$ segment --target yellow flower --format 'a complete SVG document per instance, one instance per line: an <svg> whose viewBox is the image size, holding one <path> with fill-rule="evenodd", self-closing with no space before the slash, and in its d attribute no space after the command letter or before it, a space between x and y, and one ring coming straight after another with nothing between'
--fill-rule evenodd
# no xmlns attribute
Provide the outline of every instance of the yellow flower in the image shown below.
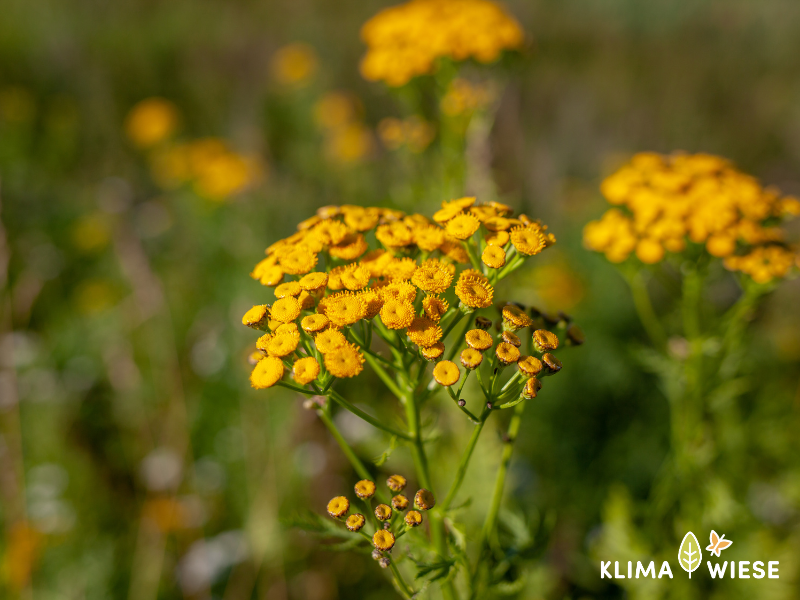
<svg viewBox="0 0 800 600"><path fill-rule="evenodd" d="M432 295L427 295L422 301L422 308L426 316L435 322L439 322L443 315L445 314L449 307L448 303L445 299Z"/></svg>
<svg viewBox="0 0 800 600"><path fill-rule="evenodd" d="M293 368L293 376L295 381L301 385L305 385L313 381L318 377L320 370L319 364L314 357L308 356L295 361Z"/></svg>
<svg viewBox="0 0 800 600"><path fill-rule="evenodd" d="M440 248L440 246L445 242L445 236L444 232L441 228L434 225L426 225L414 231L415 241L418 247L422 250L428 252L432 252Z"/></svg>
<svg viewBox="0 0 800 600"><path fill-rule="evenodd" d="M436 360L441 357L444 352L444 346L442 342L440 342L428 347L424 347L419 350L421 354L427 361Z"/></svg>
<svg viewBox="0 0 800 600"><path fill-rule="evenodd" d="M297 298L301 306L301 310L310 310L314 308L316 300L315 296L307 291L303 290Z"/></svg>
<svg viewBox="0 0 800 600"><path fill-rule="evenodd" d="M463 366L468 369L474 369L480 366L483 356L479 351L472 348L466 348L461 352L460 359Z"/></svg>
<svg viewBox="0 0 800 600"><path fill-rule="evenodd" d="M402 222L395 222L387 224L381 225L376 229L376 239L388 248L398 248L412 244L414 239L412 230Z"/></svg>
<svg viewBox="0 0 800 600"><path fill-rule="evenodd" d="M345 337L340 331L333 329L327 329L316 335L314 339L317 349L324 355L328 353L333 352L345 346L348 343Z"/></svg>
<svg viewBox="0 0 800 600"><path fill-rule="evenodd" d="M426 347L431 346L440 341L443 333L441 328L433 321L426 317L416 317L406 331L410 340L415 344L421 347Z"/></svg>
<svg viewBox="0 0 800 600"><path fill-rule="evenodd" d="M339 518L345 515L349 511L350 505L349 500L343 496L338 496L330 500L327 506L327 511L330 516L334 518Z"/></svg>
<svg viewBox="0 0 800 600"><path fill-rule="evenodd" d="M477 231L480 226L480 221L472 215L467 213L463 213L449 220L446 225L446 232L450 235L460 240L465 240L471 237Z"/></svg>
<svg viewBox="0 0 800 600"><path fill-rule="evenodd" d="M435 506L435 499L433 493L426 489L422 488L423 489L418 490L415 496L414 503L417 508L421 510L429 510Z"/></svg>
<svg viewBox="0 0 800 600"><path fill-rule="evenodd" d="M254 306L246 312L242 319L242 323L247 326L257 330L265 330L269 319L269 305L258 305Z"/></svg>
<svg viewBox="0 0 800 600"><path fill-rule="evenodd" d="M473 308L483 308L491 306L493 295L493 288L485 279L472 276L464 278L460 278L456 285L455 292L457 296L464 305Z"/></svg>
<svg viewBox="0 0 800 600"><path fill-rule="evenodd" d="M543 367L541 360L532 356L521 356L517 362L518 370L526 377L533 377L537 375L542 371Z"/></svg>
<svg viewBox="0 0 800 600"><path fill-rule="evenodd" d="M311 46L303 43L293 43L282 47L276 52L271 61L271 70L276 81L281 84L299 87L307 83L318 69L318 62L316 54Z"/></svg>
<svg viewBox="0 0 800 600"><path fill-rule="evenodd" d="M444 386L452 386L460 379L460 372L456 364L448 360L444 360L437 363L433 370L433 376L436 382Z"/></svg>
<svg viewBox="0 0 800 600"><path fill-rule="evenodd" d="M354 206L349 208L344 214L344 220L346 225L357 232L364 232L373 229L378 223L380 216L378 209L372 208L366 208Z"/></svg>
<svg viewBox="0 0 800 600"><path fill-rule="evenodd" d="M533 342L534 346L538 352L545 352L557 349L559 344L558 336L550 331L539 329L533 332Z"/></svg>
<svg viewBox="0 0 800 600"><path fill-rule="evenodd" d="M664 247L657 241L649 238L645 238L638 241L635 252L638 259L646 264L654 264L662 260L664 256Z"/></svg>
<svg viewBox="0 0 800 600"><path fill-rule="evenodd" d="M405 495L399 494L394 496L391 500L392 507L396 510L401 511L406 510L409 504L408 498Z"/></svg>
<svg viewBox="0 0 800 600"><path fill-rule="evenodd" d="M404 520L406 524L410 527L416 527L422 523L422 515L419 511L411 510L405 515Z"/></svg>
<svg viewBox="0 0 800 600"><path fill-rule="evenodd" d="M325 298L324 313L330 320L335 325L340 327L353 324L365 317L366 313L366 306L363 300L359 295L350 293L341 293Z"/></svg>
<svg viewBox="0 0 800 600"><path fill-rule="evenodd" d="M276 298L283 298L288 296L297 297L303 291L299 283L295 281L291 281L280 284L276 287L274 291Z"/></svg>
<svg viewBox="0 0 800 600"><path fill-rule="evenodd" d="M268 355L281 358L289 355L293 353L297 347L299 341L297 337L285 334L281 335L275 334L269 342L267 349Z"/></svg>
<svg viewBox="0 0 800 600"><path fill-rule="evenodd" d="M531 378L527 380L523 389L523 396L528 399L535 398L540 390L542 385L540 380L535 377L531 377Z"/></svg>
<svg viewBox="0 0 800 600"><path fill-rule="evenodd" d="M171 102L163 98L153 97L141 101L134 106L128 114L125 121L125 129L128 136L136 145L142 148L151 147L168 138L175 132L178 126L179 116L177 107Z"/></svg>
<svg viewBox="0 0 800 600"><path fill-rule="evenodd" d="M405 477L398 474L390 476L387 480L387 487L394 492L401 492L407 486L407 481Z"/></svg>
<svg viewBox="0 0 800 600"><path fill-rule="evenodd" d="M334 376L340 378L348 378L356 376L361 373L365 359L359 350L358 346L351 344L346 344L334 350L324 354L324 362L326 370Z"/></svg>
<svg viewBox="0 0 800 600"><path fill-rule="evenodd" d="M288 250L279 254L279 263L284 272L291 274L298 275L309 273L316 266L317 260L317 254L304 247L299 246Z"/></svg>
<svg viewBox="0 0 800 600"><path fill-rule="evenodd" d="M723 258L734 254L736 247L736 238L732 235L724 233L718 233L710 236L706 241L706 250L713 256ZM637 256L639 256L638 247L637 249Z"/></svg>
<svg viewBox="0 0 800 600"><path fill-rule="evenodd" d="M550 373L556 373L562 369L562 364L553 354L547 353L542 356L542 360L546 369Z"/></svg>
<svg viewBox="0 0 800 600"><path fill-rule="evenodd" d="M284 276L284 272L282 268L274 264L272 259L268 257L258 264L250 275L254 279L259 281L262 285L269 286L276 286L281 282Z"/></svg>
<svg viewBox="0 0 800 600"><path fill-rule="evenodd" d="M460 242L454 238L448 239L441 245L440 250L443 254L452 260L457 263L464 264L470 262L468 253Z"/></svg>
<svg viewBox="0 0 800 600"><path fill-rule="evenodd" d="M411 279L412 283L422 290L430 293L439 294L443 293L450 287L453 276L448 269L443 266L437 259L424 261L415 271Z"/></svg>
<svg viewBox="0 0 800 600"><path fill-rule="evenodd" d="M310 291L315 291L324 287L327 283L328 277L327 273L317 272L313 272L305 275L299 279L298 283L303 290Z"/></svg>
<svg viewBox="0 0 800 600"><path fill-rule="evenodd" d="M366 252L368 247L365 237L361 234L355 233L350 233L340 243L329 248L329 252L331 256L344 260L355 260Z"/></svg>
<svg viewBox="0 0 800 600"><path fill-rule="evenodd" d="M465 335L465 340L468 346L479 351L485 351L493 345L493 341L491 335L486 331L482 329L474 329L469 331Z"/></svg>
<svg viewBox="0 0 800 600"><path fill-rule="evenodd" d="M514 346L506 342L502 342L497 345L495 352L498 358L502 364L507 365L517 362L520 356L520 351Z"/></svg>
<svg viewBox="0 0 800 600"><path fill-rule="evenodd" d="M384 269L384 274L390 279L394 281L405 281L411 279L411 278L417 269L417 265L413 259L409 258L405 258L401 259L393 259L387 262Z"/></svg>
<svg viewBox="0 0 800 600"><path fill-rule="evenodd" d="M295 322L291 322L278 325L273 332L277 335L290 335L298 340L300 337L299 330Z"/></svg>
<svg viewBox="0 0 800 600"><path fill-rule="evenodd" d="M379 293L384 301L394 300L404 302L412 302L415 300L417 292L416 288L412 284L405 281L395 281L380 288Z"/></svg>
<svg viewBox="0 0 800 600"><path fill-rule="evenodd" d="M355 492L358 497L362 499L368 499L372 497L375 493L376 489L375 483L369 480L361 480L355 484Z"/></svg>
<svg viewBox="0 0 800 600"><path fill-rule="evenodd" d="M390 531L381 529L375 532L373 536L373 544L375 548L381 551L386 551L391 550L395 543L395 536Z"/></svg>
<svg viewBox="0 0 800 600"><path fill-rule="evenodd" d="M392 515L392 511L391 507L385 504L378 504L375 509L374 513L376 517L379 521L386 521L390 519Z"/></svg>
<svg viewBox="0 0 800 600"><path fill-rule="evenodd" d="M514 330L531 326L533 322L531 318L520 308L517 305L509 304L502 308L502 315L504 322L511 326Z"/></svg>
<svg viewBox="0 0 800 600"><path fill-rule="evenodd" d="M328 218L314 226L311 230L311 236L324 246L329 246L338 244L344 241L351 231L345 224L340 221L330 218Z"/></svg>
<svg viewBox="0 0 800 600"><path fill-rule="evenodd" d="M409 327L414 320L415 314L413 303L407 301L393 300L387 300L384 304L380 312L380 317L385 326L391 329L403 329Z"/></svg>
<svg viewBox="0 0 800 600"><path fill-rule="evenodd" d="M519 337L514 333L508 330L504 330L501 335L503 341L512 345L518 348L521 346L521 341Z"/></svg>
<svg viewBox="0 0 800 600"><path fill-rule="evenodd" d="M548 244L548 240L542 230L541 226L535 223L529 225L516 227L510 231L510 238L511 242L519 253L523 255L534 255L540 253Z"/></svg>
<svg viewBox="0 0 800 600"><path fill-rule="evenodd" d="M312 334L321 331L327 327L329 323L329 319L325 315L319 314L313 314L305 317L301 320L301 326L305 332Z"/></svg>
<svg viewBox="0 0 800 600"><path fill-rule="evenodd" d="M287 323L295 320L300 315L301 309L300 302L295 298L290 296L277 300L273 305L271 311L271 318L283 323Z"/></svg>
<svg viewBox="0 0 800 600"><path fill-rule="evenodd" d="M282 378L284 371L284 367L283 363L279 358L273 357L265 357L257 363L251 374L250 379L252 387L256 389L262 389L271 387L277 383Z"/></svg>
<svg viewBox="0 0 800 600"><path fill-rule="evenodd" d="M500 231L496 232L491 232L486 235L484 239L489 246L504 246L508 243L510 239L510 234L506 231Z"/></svg>
<svg viewBox="0 0 800 600"><path fill-rule="evenodd" d="M364 526L365 522L365 517L359 513L355 513L347 517L345 524L348 530L352 532L357 532Z"/></svg>
<svg viewBox="0 0 800 600"><path fill-rule="evenodd" d="M501 246L493 245L488 245L484 250L481 257L483 263L491 268L497 269L503 267L506 262L506 256L505 252Z"/></svg>

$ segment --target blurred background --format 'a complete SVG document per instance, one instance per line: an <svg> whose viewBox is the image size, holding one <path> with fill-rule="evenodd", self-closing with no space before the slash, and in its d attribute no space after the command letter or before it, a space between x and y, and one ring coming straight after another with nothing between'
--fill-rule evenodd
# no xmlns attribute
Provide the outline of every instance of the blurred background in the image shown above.
<svg viewBox="0 0 800 600"><path fill-rule="evenodd" d="M5 0L0 21L0 479L1 489L0 596L41 599L157 598L284 599L387 598L395 592L367 555L329 552L325 541L296 527L355 481L350 467L319 421L291 392L250 390L247 358L256 337L240 323L243 311L272 297L247 275L269 245L325 204L379 205L430 214L451 191L421 176L435 151L436 123L412 121L403 140L392 134L393 120L411 117L404 96L360 78L360 25L390 3L373 0L131 0L74 2ZM667 401L634 355L644 339L624 282L611 265L581 247L581 227L606 209L597 187L601 179L636 151L701 151L723 155L766 183L800 195L800 4L792 0L518 0L505 2L531 40L527 51L509 63L485 162L497 183L496 198L548 224L560 243L516 277L505 293L522 302L574 314L589 342L562 355L566 367L526 413L513 465L507 513L526 533L532 564L523 598L623 598L629 592L597 575L597 542L611 530L626 540L647 535L647 502L669 441ZM752 387L737 400L737 434L748 442L742 463L728 466L721 516L743 535L761 536L764 550L786 562L769 598L796 598L799 549L800 461L796 436L800 406L800 281L784 283L761 308L750 332ZM481 482L495 469L499 436L486 434L465 484L481 507ZM341 415L341 425L366 460L386 451L386 440ZM458 445L435 459L434 471L447 473L458 460ZM400 473L411 463L403 448L385 466ZM365 375L358 388L379 396L379 384ZM168 130L170 143L151 144Z"/></svg>

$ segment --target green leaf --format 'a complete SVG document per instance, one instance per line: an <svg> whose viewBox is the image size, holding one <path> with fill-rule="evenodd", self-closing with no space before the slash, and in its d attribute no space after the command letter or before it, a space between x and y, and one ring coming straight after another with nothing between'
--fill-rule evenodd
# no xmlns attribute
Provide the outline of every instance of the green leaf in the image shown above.
<svg viewBox="0 0 800 600"><path fill-rule="evenodd" d="M389 458L396 447L397 441L397 436L392 436L390 440L390 447L379 456L373 459L373 463L377 466L382 466Z"/></svg>
<svg viewBox="0 0 800 600"><path fill-rule="evenodd" d="M416 575L416 579L420 579L432 575L429 579L430 582L436 581L445 577L448 575L455 562L454 560L445 560L433 563L418 563L418 570Z"/></svg>

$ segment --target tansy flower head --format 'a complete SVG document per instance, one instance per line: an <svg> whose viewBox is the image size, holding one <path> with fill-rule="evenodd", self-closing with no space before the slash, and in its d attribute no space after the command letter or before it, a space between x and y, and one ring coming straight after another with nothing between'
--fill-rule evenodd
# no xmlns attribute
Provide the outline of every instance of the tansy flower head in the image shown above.
<svg viewBox="0 0 800 600"><path fill-rule="evenodd" d="M299 340L299 330L295 322L279 324L275 329L275 335L291 335Z"/></svg>
<svg viewBox="0 0 800 600"><path fill-rule="evenodd" d="M523 396L528 399L535 398L540 390L542 385L540 380L535 377L531 377L531 378L527 380L523 388Z"/></svg>
<svg viewBox="0 0 800 600"><path fill-rule="evenodd" d="M348 343L345 337L340 331L333 329L327 329L317 334L314 339L315 344L320 353L325 354L335 351L345 346Z"/></svg>
<svg viewBox="0 0 800 600"><path fill-rule="evenodd" d="M408 302L412 302L415 300L417 292L416 288L410 283L406 281L395 281L380 288L380 293L384 301L393 300Z"/></svg>
<svg viewBox="0 0 800 600"><path fill-rule="evenodd" d="M282 358L293 353L297 347L299 339L291 334L277 334L272 337L267 346L267 351L270 356Z"/></svg>
<svg viewBox="0 0 800 600"><path fill-rule="evenodd" d="M277 300L273 305L271 311L271 318L283 323L287 323L295 320L300 314L301 310L301 306L298 300L293 297L287 297Z"/></svg>
<svg viewBox="0 0 800 600"><path fill-rule="evenodd" d="M548 244L548 239L542 231L541 225L536 224L517 227L510 232L510 238L511 242L519 253L525 255L534 255L540 253Z"/></svg>
<svg viewBox="0 0 800 600"><path fill-rule="evenodd" d="M506 324L510 329L514 330L531 326L533 322L531 318L520 308L513 304L508 304L501 310L504 323L504 327Z"/></svg>
<svg viewBox="0 0 800 600"><path fill-rule="evenodd" d="M399 494L393 497L391 501L392 506L395 510L402 511L406 510L409 504L408 498L405 495Z"/></svg>
<svg viewBox="0 0 800 600"><path fill-rule="evenodd" d="M329 319L324 314L314 314L305 316L301 321L301 326L306 333L312 334L321 331L327 327L329 323Z"/></svg>
<svg viewBox="0 0 800 600"><path fill-rule="evenodd" d="M247 358L248 363L252 366L255 366L264 356L263 352L258 351L254 351L249 354Z"/></svg>
<svg viewBox="0 0 800 600"><path fill-rule="evenodd" d="M407 481L405 477L398 474L396 474L389 477L386 483L388 488L394 492L401 492L407 486Z"/></svg>
<svg viewBox="0 0 800 600"><path fill-rule="evenodd" d="M484 330L488 330L492 325L492 321L484 316L477 316L475 319L475 325L480 329Z"/></svg>
<svg viewBox="0 0 800 600"><path fill-rule="evenodd" d="M341 275L341 279L342 283L346 289L353 291L362 289L368 285L370 278L369 270L355 263L353 263L344 269Z"/></svg>
<svg viewBox="0 0 800 600"><path fill-rule="evenodd" d="M426 317L416 317L408 328L407 333L410 340L415 344L421 347L426 347L431 346L438 342L441 338L443 333L441 328L433 321Z"/></svg>
<svg viewBox="0 0 800 600"><path fill-rule="evenodd" d="M507 365L517 362L520 356L520 351L514 346L505 342L501 342L497 347L495 351L498 358L502 364Z"/></svg>
<svg viewBox="0 0 800 600"><path fill-rule="evenodd" d="M358 497L362 499L368 499L372 497L375 493L376 489L375 483L369 480L361 480L355 484L355 492Z"/></svg>
<svg viewBox="0 0 800 600"><path fill-rule="evenodd" d="M274 333L267 333L257 338L256 345L257 349L262 351L265 356L267 354L267 350L269 343L274 336Z"/></svg>
<svg viewBox="0 0 800 600"><path fill-rule="evenodd" d="M256 266L251 274L250 274L252 278L258 280L262 285L269 286L276 286L283 280L284 274L284 270L269 258L263 260Z"/></svg>
<svg viewBox="0 0 800 600"><path fill-rule="evenodd" d="M407 301L389 300L384 303L380 313L380 318L384 325L390 329L404 329L411 325L415 318L414 305Z"/></svg>
<svg viewBox="0 0 800 600"><path fill-rule="evenodd" d="M327 511L330 516L334 518L340 518L349 512L350 505L349 500L343 496L338 496L330 500L327 506Z"/></svg>
<svg viewBox="0 0 800 600"><path fill-rule="evenodd" d="M465 240L471 237L477 231L480 226L480 221L473 215L466 213L458 215L447 222L446 227L446 232L450 235L460 240Z"/></svg>
<svg viewBox="0 0 800 600"><path fill-rule="evenodd" d="M404 520L406 524L410 527L416 527L422 523L422 515L419 511L411 510L405 515Z"/></svg>
<svg viewBox="0 0 800 600"><path fill-rule="evenodd" d="M407 257L400 259L393 259L387 262L384 269L385 276L396 281L405 281L411 279L411 278L417 269L417 263L412 259Z"/></svg>
<svg viewBox="0 0 800 600"><path fill-rule="evenodd" d="M377 228L375 234L378 241L388 248L400 248L409 245L413 242L413 232L408 226L401 222L392 223L381 225Z"/></svg>
<svg viewBox="0 0 800 600"><path fill-rule="evenodd" d="M542 361L535 357L531 356L521 356L517 362L517 367L524 377L533 377L539 374L543 369Z"/></svg>
<svg viewBox="0 0 800 600"><path fill-rule="evenodd" d="M472 348L466 348L461 352L460 359L463 366L468 369L474 369L480 366L483 356L479 351Z"/></svg>
<svg viewBox="0 0 800 600"><path fill-rule="evenodd" d="M437 260L427 260L421 264L419 268L415 271L411 279L412 283L422 290L426 292L437 294L443 293L450 287L453 277L449 270L445 267Z"/></svg>
<svg viewBox="0 0 800 600"><path fill-rule="evenodd" d="M373 536L373 544L375 548L381 551L386 551L391 550L395 543L395 536L390 531L381 529L375 532Z"/></svg>
<svg viewBox="0 0 800 600"><path fill-rule="evenodd" d="M364 290L358 294L359 298L363 301L365 308L364 319L371 319L378 315L384 303L382 296L377 290Z"/></svg>
<svg viewBox="0 0 800 600"><path fill-rule="evenodd" d="M392 515L392 511L391 507L385 504L380 504L375 507L374 513L376 517L379 521L386 521L390 519Z"/></svg>
<svg viewBox="0 0 800 600"><path fill-rule="evenodd" d="M519 337L514 333L506 330L502 332L501 336L504 342L508 343L518 348L521 346L521 341Z"/></svg>
<svg viewBox="0 0 800 600"><path fill-rule="evenodd" d="M358 295L347 293L332 296L326 299L325 308L325 314L330 320L334 324L340 327L353 324L365 317L366 313L366 307L362 298Z"/></svg>
<svg viewBox="0 0 800 600"><path fill-rule="evenodd" d="M284 367L283 363L279 358L273 357L265 357L257 363L250 376L250 381L253 388L258 389L262 389L271 387L277 383L282 378L284 371Z"/></svg>
<svg viewBox="0 0 800 600"><path fill-rule="evenodd" d="M506 262L506 256L505 252L501 246L493 245L488 245L484 250L481 257L482 262L489 267L495 269L503 267Z"/></svg>
<svg viewBox="0 0 800 600"><path fill-rule="evenodd" d="M468 331L465 335L465 342L472 348L479 351L485 351L493 345L493 340L490 334L486 331L482 329L475 329Z"/></svg>
<svg viewBox="0 0 800 600"><path fill-rule="evenodd" d="M357 532L364 526L365 522L365 518L362 514L356 513L347 517L345 524L348 530L352 532Z"/></svg>
<svg viewBox="0 0 800 600"><path fill-rule="evenodd" d="M542 360L545 366L546 370L549 374L554 374L558 372L562 369L562 364L553 354L547 353L542 356Z"/></svg>
<svg viewBox="0 0 800 600"><path fill-rule="evenodd" d="M415 230L415 240L418 247L422 250L428 252L432 252L438 249L445 241L445 236L444 232L441 228L434 225L428 225Z"/></svg>
<svg viewBox="0 0 800 600"><path fill-rule="evenodd" d="M459 370L456 364L448 360L444 360L437 363L433 370L433 376L436 382L444 386L452 386L459 380L460 376Z"/></svg>
<svg viewBox="0 0 800 600"><path fill-rule="evenodd" d="M444 299L437 296L431 296L429 295L424 298L422 302L422 308L424 313L427 317L435 322L439 322L443 315L445 314L449 307L448 302Z"/></svg>
<svg viewBox="0 0 800 600"><path fill-rule="evenodd" d="M435 506L435 499L433 493L428 490L423 488L417 491L415 495L414 503L415 507L421 510L429 510Z"/></svg>
<svg viewBox="0 0 800 600"><path fill-rule="evenodd" d="M365 232L370 230L377 226L380 216L379 210L374 208L351 207L344 213L344 218L345 224L355 231L361 232Z"/></svg>
<svg viewBox="0 0 800 600"><path fill-rule="evenodd" d="M293 377L296 382L301 385L305 385L313 381L318 377L320 370L320 366L315 358L309 356L297 360L293 365Z"/></svg>
<svg viewBox="0 0 800 600"><path fill-rule="evenodd" d="M472 276L470 277L460 278L456 285L455 292L462 303L466 306L472 308L483 308L491 306L494 289L485 279Z"/></svg>
<svg viewBox="0 0 800 600"><path fill-rule="evenodd" d="M558 337L553 333L547 330L541 329L537 329L533 334L533 342L534 346L538 352L545 352L557 349L559 344Z"/></svg>
<svg viewBox="0 0 800 600"><path fill-rule="evenodd" d="M485 237L486 244L490 246L504 246L508 243L510 239L510 234L506 231L499 231L495 232L489 232Z"/></svg>
<svg viewBox="0 0 800 600"><path fill-rule="evenodd" d="M329 252L331 256L344 260L355 260L367 251L368 245L364 236L359 233L350 233L337 244L329 247Z"/></svg>
<svg viewBox="0 0 800 600"><path fill-rule="evenodd" d="M324 354L324 363L326 370L334 376L340 378L347 378L356 376L361 373L365 359L356 345L350 344L346 344L341 347Z"/></svg>
<svg viewBox="0 0 800 600"><path fill-rule="evenodd" d="M439 359L443 355L444 351L444 344L440 342L428 347L424 347L419 350L424 359L431 361Z"/></svg>
<svg viewBox="0 0 800 600"><path fill-rule="evenodd" d="M284 272L291 274L300 275L305 274L313 270L317 262L317 254L303 247L295 247L279 253L278 258L280 266Z"/></svg>
<svg viewBox="0 0 800 600"><path fill-rule="evenodd" d="M269 305L257 305L254 306L246 312L242 319L242 323L247 326L257 330L265 330L269 320Z"/></svg>
<svg viewBox="0 0 800 600"><path fill-rule="evenodd" d="M324 287L327 283L328 277L327 273L319 272L313 272L305 275L299 279L298 283L303 290L310 291L314 291Z"/></svg>
<svg viewBox="0 0 800 600"><path fill-rule="evenodd" d="M299 283L295 281L288 282L282 283L275 288L274 293L277 298L283 298L289 296L295 297L300 295L302 289Z"/></svg>

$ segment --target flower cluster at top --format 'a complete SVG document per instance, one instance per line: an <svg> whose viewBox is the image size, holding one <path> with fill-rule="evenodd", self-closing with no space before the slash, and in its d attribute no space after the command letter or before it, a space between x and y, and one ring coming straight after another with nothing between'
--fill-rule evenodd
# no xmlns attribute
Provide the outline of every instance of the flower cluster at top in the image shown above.
<svg viewBox="0 0 800 600"><path fill-rule="evenodd" d="M525 38L519 23L499 6L489 0L412 0L404 4L385 9L366 22L360 34L369 49L361 62L361 73L369 81L384 81L391 86L402 86L414 77L433 72L437 58L447 57L458 62L472 58L486 64L497 59L503 50L520 48Z"/></svg>
<svg viewBox="0 0 800 600"><path fill-rule="evenodd" d="M556 335L534 326L534 319L515 305L501 306L502 332L496 340L487 332L493 321L478 315L470 332L470 320L447 354L444 343L448 334L462 318L478 310L493 307L495 283L556 241L542 224L523 215L512 217L510 208L496 201L478 205L473 197L444 202L433 218L386 209L349 206L322 207L315 216L299 224L297 233L268 247L267 257L257 264L250 276L274 290L275 302L252 307L243 317L243 323L264 333L257 341L251 382L254 388L267 388L280 383L288 370L297 386L309 386L319 394L328 389L334 378L348 378L360 374L366 359L374 367L387 366L404 372L414 360L436 362L432 378L441 385L452 386L460 378L459 368L450 360L464 341L467 347L460 356L463 367L470 371L480 365L484 352L496 344L491 361L499 368L521 362L517 393L521 393L525 378L557 371L560 366L549 354L541 359L523 356L518 349L521 343L514 331L531 328L531 342L541 354L559 346ZM373 333L383 339L395 359L394 364L372 349Z"/></svg>
<svg viewBox="0 0 800 600"><path fill-rule="evenodd" d="M691 244L702 244L710 255L722 258L727 269L744 272L759 284L786 276L800 258L796 249L786 244L781 222L800 213L800 201L793 197L783 196L775 188L763 188L756 179L737 170L726 159L706 154L672 154L639 153L627 164L603 181L601 190L609 203L620 206L606 212L601 219L587 224L584 231L584 242L589 249L603 252L611 262L624 262L632 252L642 263L653 264L663 260L667 252L682 253Z"/></svg>
<svg viewBox="0 0 800 600"><path fill-rule="evenodd" d="M351 505L347 497L343 496L334 497L327 505L327 511L330 517L342 522L348 531L358 533L369 539L374 547L373 556L384 568L389 566L388 556L395 544L397 539L412 529L419 526L423 520L422 511L427 511L434 507L436 502L433 493L423 488L418 490L413 498L413 509L407 510L412 506L412 502L402 492L408 484L405 477L396 474L389 477L386 482L387 487L394 495L389 504L379 503L372 510L371 501L377 491L376 484L370 480L361 480L354 485L355 494L365 504L372 516L368 528L374 533L370 536L363 530L368 521L362 513L350 513Z"/></svg>

